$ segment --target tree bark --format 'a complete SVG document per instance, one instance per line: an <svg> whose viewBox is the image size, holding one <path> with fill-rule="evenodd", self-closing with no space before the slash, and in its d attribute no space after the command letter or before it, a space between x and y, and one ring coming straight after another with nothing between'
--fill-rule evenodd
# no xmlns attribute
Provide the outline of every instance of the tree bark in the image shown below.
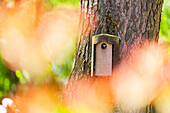
<svg viewBox="0 0 170 113"><path fill-rule="evenodd" d="M74 63L71 75L70 76L68 84L75 82L85 77L90 78L91 68L91 60L92 40L92 36L103 33L105 33L119 36L121 40L120 45L120 60L122 60L128 58L128 53L129 55L130 51L135 44L139 44L139 46L145 41L150 42L152 41L157 42L159 37L160 24L161 18L161 14L163 2L163 0L81 0L81 6L80 23L79 32L76 49L74 60ZM69 89L69 85L67 87L67 89Z"/></svg>
<svg viewBox="0 0 170 113"><path fill-rule="evenodd" d="M92 48L91 41L91 37L98 34L105 33L115 35L119 35L120 39L121 39L120 48L120 55L121 59L125 58L126 54L131 50L132 45L140 41L141 42L145 40L149 41L147 42L153 41L157 42L159 37L160 24L161 18L161 14L163 2L163 0L81 0L81 11L80 22L79 33L75 55L73 68L72 72L70 76L70 79L75 80L77 80L84 76L88 76L90 75L91 67L91 52Z"/></svg>

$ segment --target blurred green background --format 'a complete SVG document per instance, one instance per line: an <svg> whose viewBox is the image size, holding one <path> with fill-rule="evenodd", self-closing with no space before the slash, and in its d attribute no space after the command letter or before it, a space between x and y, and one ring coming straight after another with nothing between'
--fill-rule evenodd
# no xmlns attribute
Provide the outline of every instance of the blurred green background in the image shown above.
<svg viewBox="0 0 170 113"><path fill-rule="evenodd" d="M169 40L167 41L170 41L170 0L164 0L163 10L162 13L161 24L160 29L161 27L160 32L160 37L165 37Z"/></svg>
<svg viewBox="0 0 170 113"><path fill-rule="evenodd" d="M30 80L23 78L23 77L22 73L19 71L13 72L11 71L5 66L3 61L1 57L0 62L0 100L5 96L9 96L7 95L11 93L9 92L15 92L17 83L18 84L25 83ZM74 54L75 47L73 47L73 51L72 51L66 61L59 65L55 63L51 63L51 65L50 72L54 79L59 81L66 82L66 81L70 74L72 67L73 62ZM164 3L162 15L161 27L160 34L160 38L164 37L165 38L169 41L170 41L170 0L165 0ZM44 0L44 3L50 8L48 9L58 6L63 6L77 8L79 7L79 0ZM12 0L7 0L7 2L10 2L14 0ZM2 2L4 1L0 1L0 4L4 3Z"/></svg>

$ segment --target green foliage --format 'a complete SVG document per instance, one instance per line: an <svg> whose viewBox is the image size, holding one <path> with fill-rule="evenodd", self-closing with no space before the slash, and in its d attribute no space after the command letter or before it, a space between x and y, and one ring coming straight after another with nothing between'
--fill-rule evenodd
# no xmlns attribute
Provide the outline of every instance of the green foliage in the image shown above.
<svg viewBox="0 0 170 113"><path fill-rule="evenodd" d="M73 6L78 6L78 5L80 1L78 0L49 0L47 1L49 5L53 7L60 4L65 4Z"/></svg>
<svg viewBox="0 0 170 113"><path fill-rule="evenodd" d="M55 6L59 3L61 2L58 0L49 0L49 5L54 6Z"/></svg>
<svg viewBox="0 0 170 113"><path fill-rule="evenodd" d="M11 91L15 90L17 81L18 81L16 77L15 79L15 74L8 69L5 65L2 58L0 56L0 101L3 97L4 96Z"/></svg>
<svg viewBox="0 0 170 113"><path fill-rule="evenodd" d="M23 72L22 74L19 70L16 70L15 74L18 79L19 79L19 83L24 84L30 82L30 74L29 76L28 72L24 71Z"/></svg>
<svg viewBox="0 0 170 113"><path fill-rule="evenodd" d="M57 60L56 62L52 62L51 69L51 71L55 78L60 81L65 81L70 75L72 68L74 56L76 45L76 38L74 38L71 44L71 42L69 43L73 46L69 46L71 47L71 49L67 48L63 49L63 54L61 55L63 59L61 61Z"/></svg>
<svg viewBox="0 0 170 113"><path fill-rule="evenodd" d="M167 40L170 40L170 1L169 0L165 0L164 2L162 15L161 20L161 24L160 29L161 27L160 32L160 36L164 36L169 39Z"/></svg>
<svg viewBox="0 0 170 113"><path fill-rule="evenodd" d="M19 79L23 77L22 73L18 70L15 72L16 75Z"/></svg>
<svg viewBox="0 0 170 113"><path fill-rule="evenodd" d="M60 80L64 80L64 79L68 78L71 72L73 61L74 55L74 51L70 54L70 55L64 62L60 64L54 63L52 65L51 71L52 71L55 76L56 74L56 78ZM74 50L74 48L72 49Z"/></svg>
<svg viewBox="0 0 170 113"><path fill-rule="evenodd" d="M71 113L68 109L62 106L59 107L58 106L54 113Z"/></svg>

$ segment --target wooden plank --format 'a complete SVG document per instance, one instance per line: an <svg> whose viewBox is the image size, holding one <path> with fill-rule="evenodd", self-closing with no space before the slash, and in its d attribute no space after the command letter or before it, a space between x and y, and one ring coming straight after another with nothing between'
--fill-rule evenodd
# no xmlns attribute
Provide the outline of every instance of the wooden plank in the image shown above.
<svg viewBox="0 0 170 113"><path fill-rule="evenodd" d="M94 74L98 76L108 75L112 75L112 44L110 44L106 42L102 41L103 42L98 43L95 48L95 54L96 52L95 59L95 72ZM104 43L108 46L104 49L102 49L101 45L103 44Z"/></svg>

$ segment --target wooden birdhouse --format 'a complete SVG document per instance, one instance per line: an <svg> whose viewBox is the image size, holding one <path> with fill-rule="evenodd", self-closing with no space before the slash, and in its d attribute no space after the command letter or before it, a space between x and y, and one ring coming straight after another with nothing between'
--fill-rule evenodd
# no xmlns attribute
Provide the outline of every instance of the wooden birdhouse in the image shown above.
<svg viewBox="0 0 170 113"><path fill-rule="evenodd" d="M119 37L118 37L114 35L104 34L99 34L101 35L96 35L92 37L92 51L91 72L91 76L105 76L112 75L113 68L119 61Z"/></svg>

